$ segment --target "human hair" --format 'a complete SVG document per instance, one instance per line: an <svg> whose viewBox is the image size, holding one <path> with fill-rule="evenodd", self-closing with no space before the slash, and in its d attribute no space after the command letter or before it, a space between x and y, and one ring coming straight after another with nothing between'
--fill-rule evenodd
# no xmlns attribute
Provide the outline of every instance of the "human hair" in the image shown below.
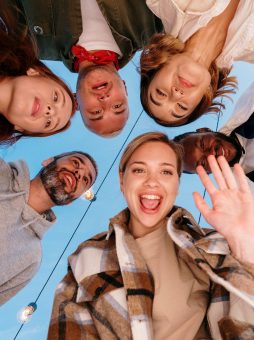
<svg viewBox="0 0 254 340"><path fill-rule="evenodd" d="M45 65L38 59L38 48L35 41L26 24L24 16L18 8L11 6L4 0L0 0L1 15L0 26L0 48L1 52L0 57L0 82L7 77L16 77L26 75L28 70L32 68L42 76L51 79L59 84L67 93L70 97L72 102L72 108L71 117L76 110L76 102L73 94L67 85L58 77ZM22 132L16 131L13 124L11 124L0 112L0 144L4 144L8 145L13 144L19 140L22 136L33 136L42 137L51 135L66 130L70 125L70 121L60 130L48 133L31 133L28 131Z"/></svg>
<svg viewBox="0 0 254 340"><path fill-rule="evenodd" d="M61 154L53 156L54 160L55 161L66 156L70 156L77 153L78 154L80 154L88 158L89 160L92 164L94 168L96 173L96 178L98 174L98 169L97 165L95 161L89 154L82 151L71 151L69 152L61 153Z"/></svg>
<svg viewBox="0 0 254 340"><path fill-rule="evenodd" d="M156 118L150 110L148 102L148 89L151 82L158 71L162 69L165 65L170 63L171 56L185 52L185 44L178 39L168 34L164 34L160 33L153 36L150 41L141 54L140 63L141 85L140 96L141 102L144 109L150 117L154 119L158 124L169 127L170 126L179 126L188 124L194 121L207 112L216 112L216 113L225 108L224 104L214 99L221 96L226 96L231 93L234 93L237 86L237 81L236 77L228 76L231 69L219 69L216 65L215 61L213 61L208 70L211 76L211 82L206 92L203 96L200 102L196 107L191 114L184 118L175 122L169 122Z"/></svg>
<svg viewBox="0 0 254 340"><path fill-rule="evenodd" d="M183 149L181 145L174 142L174 141L170 140L166 134L159 132L148 132L134 138L128 145L124 151L121 158L119 165L119 173L124 173L126 169L126 167L131 157L136 150L141 146L149 142L160 142L165 144L169 146L174 152L176 156L177 164L177 171L179 178L180 178L182 170L182 165Z"/></svg>

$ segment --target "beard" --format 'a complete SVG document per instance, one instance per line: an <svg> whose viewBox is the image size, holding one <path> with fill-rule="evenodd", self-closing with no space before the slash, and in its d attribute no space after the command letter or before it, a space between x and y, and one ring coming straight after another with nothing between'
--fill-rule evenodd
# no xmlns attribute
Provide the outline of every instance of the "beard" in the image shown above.
<svg viewBox="0 0 254 340"><path fill-rule="evenodd" d="M73 192L66 192L65 189L65 181L59 178L59 174L64 170L65 171L69 171L65 169L57 170L56 161L56 159L49 164L43 168L41 170L39 174L43 185L47 193L52 201L55 205L65 205L70 203L77 198L73 196L76 190L76 186Z"/></svg>

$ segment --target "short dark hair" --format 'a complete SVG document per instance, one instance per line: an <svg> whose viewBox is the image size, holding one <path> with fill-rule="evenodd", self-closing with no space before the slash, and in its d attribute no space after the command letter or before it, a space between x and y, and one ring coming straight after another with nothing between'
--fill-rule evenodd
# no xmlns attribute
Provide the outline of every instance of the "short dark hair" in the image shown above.
<svg viewBox="0 0 254 340"><path fill-rule="evenodd" d="M192 132L188 132L175 136L173 139L173 141L177 143L181 143L182 140L191 135L198 133L201 133L197 131L190 131ZM213 132L215 131L211 131L209 132Z"/></svg>
<svg viewBox="0 0 254 340"><path fill-rule="evenodd" d="M94 168L96 173L96 178L98 174L98 169L97 165L95 161L89 154L82 151L71 151L69 152L61 153L61 154L53 156L53 157L55 161L63 157L72 155L77 153L80 154L81 154L89 159L92 164Z"/></svg>

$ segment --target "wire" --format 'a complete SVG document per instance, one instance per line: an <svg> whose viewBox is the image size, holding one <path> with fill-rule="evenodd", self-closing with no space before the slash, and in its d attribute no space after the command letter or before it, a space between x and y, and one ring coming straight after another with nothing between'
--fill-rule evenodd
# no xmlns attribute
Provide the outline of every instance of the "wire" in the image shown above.
<svg viewBox="0 0 254 340"><path fill-rule="evenodd" d="M68 241L57 261L47 279L41 289L35 301L34 301L36 304L49 281L54 272L63 256L65 252L73 238L75 234L76 233L90 208L90 207L93 202L91 201L88 206L84 213L73 232ZM100 190L108 176L117 159L124 147L130 136L137 124L143 112L143 109L141 112L134 123L127 136L118 152L108 170L97 190L95 194L96 195L98 194ZM22 324L18 330L13 340L15 340L22 329L24 325L24 323L22 323Z"/></svg>
<svg viewBox="0 0 254 340"><path fill-rule="evenodd" d="M215 131L216 133L218 130L219 122L222 115L221 107L217 118L217 119ZM198 224L200 224L201 216L202 216L200 211L199 213ZM206 189L204 189L203 195L203 199L205 198L206 194ZM221 100L221 104L222 104L224 96L223 98L222 96Z"/></svg>

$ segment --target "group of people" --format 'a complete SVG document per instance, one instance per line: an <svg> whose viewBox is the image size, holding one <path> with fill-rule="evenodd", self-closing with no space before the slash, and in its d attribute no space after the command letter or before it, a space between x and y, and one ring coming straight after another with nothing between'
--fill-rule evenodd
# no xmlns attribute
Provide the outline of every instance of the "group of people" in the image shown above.
<svg viewBox="0 0 254 340"><path fill-rule="evenodd" d="M140 135L129 143L121 157L118 171L121 191L128 207L110 220L108 231L103 232L80 244L78 248L68 259L68 272L56 289L48 335L48 340L63 339L156 339L254 339L254 165L253 161L254 109L254 82L239 100L229 121L217 132L204 128L177 136L171 141L165 133L151 132ZM188 124L209 111L218 112L224 105L217 98L236 91L237 79L228 74L235 60L243 60L254 63L254 3L250 0L197 1L167 0L120 0L116 3L111 0L34 1L12 0L0 0L0 144L13 144L24 136L46 136L63 131L69 127L71 118L79 109L85 126L100 136L114 136L121 132L129 116L127 89L118 72L119 68L124 67L137 51L142 49L139 72L141 76L140 96L145 112L159 124L170 127ZM4 303L20 291L32 278L38 270L41 260L41 238L56 220L52 206L68 204L83 194L95 182L98 170L94 158L84 151L70 151L43 161L43 167L32 180L25 161L11 162L0 161L0 205L1 247L0 304ZM194 202L212 229L201 229L189 211L175 205L182 170L186 173L197 173L211 199L211 208L198 192L193 194ZM73 72L78 72L76 95L39 59L60 60ZM210 171L215 179L215 184L209 176Z"/></svg>

